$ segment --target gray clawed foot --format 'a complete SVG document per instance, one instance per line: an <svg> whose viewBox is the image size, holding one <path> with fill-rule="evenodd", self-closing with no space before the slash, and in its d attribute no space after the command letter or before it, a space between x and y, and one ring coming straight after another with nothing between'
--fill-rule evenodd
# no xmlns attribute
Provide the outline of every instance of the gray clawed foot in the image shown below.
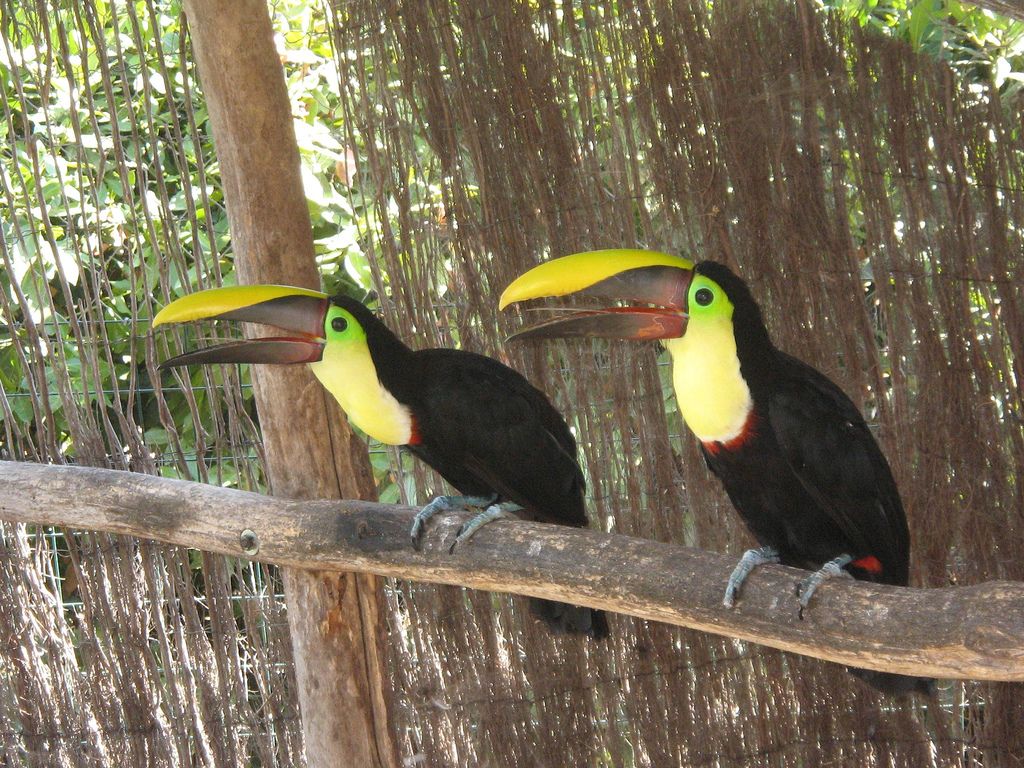
<svg viewBox="0 0 1024 768"><path fill-rule="evenodd" d="M496 520L512 516L514 512L522 510L521 506L512 502L505 502L498 504L492 504L483 511L462 525L449 549L449 554L453 553L456 547L469 539L483 526Z"/></svg>
<svg viewBox="0 0 1024 768"><path fill-rule="evenodd" d="M729 608L733 607L741 585L747 577L757 566L768 563L780 563L780 554L775 548L766 546L760 548L747 550L737 564L729 578L723 601L723 605Z"/></svg>
<svg viewBox="0 0 1024 768"><path fill-rule="evenodd" d="M831 578L842 577L852 577L843 567L855 560L852 556L843 554L825 563L820 569L798 583L797 588L797 594L800 606L798 616L802 621L804 610L808 605L813 594L822 583Z"/></svg>
<svg viewBox="0 0 1024 768"><path fill-rule="evenodd" d="M760 565L767 563L780 563L780 553L772 547L762 547L746 551L729 578L723 600L723 605L730 608L734 606L740 588L750 572ZM851 556L843 554L827 562L817 571L811 574L796 585L796 592L799 602L799 618L803 620L803 612L817 589L822 583L831 578L851 576L844 568L855 559Z"/></svg>
<svg viewBox="0 0 1024 768"><path fill-rule="evenodd" d="M427 521L440 512L471 507L487 507L495 502L496 496L483 497L475 496L438 496L420 510L414 518L410 533L411 542L414 549L420 551L422 537Z"/></svg>

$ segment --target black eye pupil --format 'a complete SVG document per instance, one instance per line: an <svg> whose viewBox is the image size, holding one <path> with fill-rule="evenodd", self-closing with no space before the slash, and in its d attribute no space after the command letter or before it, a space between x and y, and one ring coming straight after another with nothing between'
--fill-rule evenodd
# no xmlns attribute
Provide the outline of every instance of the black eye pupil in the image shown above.
<svg viewBox="0 0 1024 768"><path fill-rule="evenodd" d="M704 287L697 290L694 296L696 303L702 306L707 306L711 304L714 298L713 292L708 288Z"/></svg>
<svg viewBox="0 0 1024 768"><path fill-rule="evenodd" d="M336 332L342 332L346 330L348 324L346 319L342 317L336 317L332 319L331 325L332 329Z"/></svg>

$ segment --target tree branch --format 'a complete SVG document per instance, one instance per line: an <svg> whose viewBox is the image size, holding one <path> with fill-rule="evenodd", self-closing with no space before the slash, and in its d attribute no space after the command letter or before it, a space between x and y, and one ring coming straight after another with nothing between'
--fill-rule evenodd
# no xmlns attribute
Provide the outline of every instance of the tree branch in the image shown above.
<svg viewBox="0 0 1024 768"><path fill-rule="evenodd" d="M921 676L1024 681L1024 583L992 582L973 586L936 589L896 588L846 580L831 581L818 591L804 620L798 619L794 585L805 572L779 566L764 566L751 575L734 610L720 605L724 587L735 557L617 535L523 522L499 522L485 527L469 544L448 555L447 547L462 519L455 514L432 522L424 539L424 552L412 550L408 534L414 509L354 501L294 501L199 484L100 469L0 462L0 519L130 535L303 569L364 571L387 576L557 599L742 639L843 664Z"/></svg>

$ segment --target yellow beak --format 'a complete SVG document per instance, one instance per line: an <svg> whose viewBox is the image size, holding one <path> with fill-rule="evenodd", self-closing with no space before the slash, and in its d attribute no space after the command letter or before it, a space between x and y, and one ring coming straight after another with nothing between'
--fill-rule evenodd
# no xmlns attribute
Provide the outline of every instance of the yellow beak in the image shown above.
<svg viewBox="0 0 1024 768"><path fill-rule="evenodd" d="M686 302L694 265L689 259L664 253L631 249L609 249L570 255L547 262L523 274L509 285L502 294L499 303L501 310L512 303L535 298L560 296L577 293L659 305L657 309L646 307L619 307L583 311L545 321L515 333L511 338L595 337L629 339L662 339L683 336L686 328Z"/></svg>
<svg viewBox="0 0 1024 768"><path fill-rule="evenodd" d="M573 254L543 263L520 276L505 289L499 300L499 308L504 309L510 304L528 299L558 296L576 293L640 301L665 306L683 307L685 303L685 293L679 298L677 289L684 272L692 271L694 264L686 258L658 252L630 249L608 249Z"/></svg>
<svg viewBox="0 0 1024 768"><path fill-rule="evenodd" d="M240 317L225 317L239 310L250 309L255 306L277 299L294 296L306 296L326 299L327 295L320 292L302 288L278 285L253 285L214 288L190 294L174 301L159 311L152 321L152 328L163 324L185 322L206 319L247 319Z"/></svg>
<svg viewBox="0 0 1024 768"><path fill-rule="evenodd" d="M253 285L216 288L191 294L173 302L159 312L153 319L152 326L205 319L223 319L258 323L297 333L296 337L273 337L230 342L182 354L163 362L159 369L195 364L214 363L264 363L287 364L316 362L321 359L323 351L324 323L329 302L326 294L308 289L276 285Z"/></svg>

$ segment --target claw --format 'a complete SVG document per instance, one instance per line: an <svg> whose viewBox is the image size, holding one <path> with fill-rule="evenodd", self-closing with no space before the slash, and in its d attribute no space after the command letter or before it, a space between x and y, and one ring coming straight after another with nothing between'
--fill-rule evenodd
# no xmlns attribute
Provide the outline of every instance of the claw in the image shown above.
<svg viewBox="0 0 1024 768"><path fill-rule="evenodd" d="M843 577L852 577L843 567L855 560L852 556L843 554L825 563L820 569L801 581L797 586L797 591L800 606L798 616L802 620L804 610L808 605L813 594L822 583L830 578Z"/></svg>
<svg viewBox="0 0 1024 768"><path fill-rule="evenodd" d="M486 507L494 502L495 496L486 497L474 496L438 496L422 508L415 516L410 531L411 542L414 550L419 551L421 547L421 540L427 521L440 512L469 507Z"/></svg>
<svg viewBox="0 0 1024 768"><path fill-rule="evenodd" d="M760 565L768 563L780 563L780 554L775 548L766 546L760 548L747 550L737 564L729 578L723 601L723 605L730 608L734 605L740 587L752 570Z"/></svg>
<svg viewBox="0 0 1024 768"><path fill-rule="evenodd" d="M498 519L514 516L514 512L522 510L521 506L512 502L505 502L498 504L492 504L483 511L462 525L449 549L449 554L453 553L456 547L469 539L483 526Z"/></svg>

